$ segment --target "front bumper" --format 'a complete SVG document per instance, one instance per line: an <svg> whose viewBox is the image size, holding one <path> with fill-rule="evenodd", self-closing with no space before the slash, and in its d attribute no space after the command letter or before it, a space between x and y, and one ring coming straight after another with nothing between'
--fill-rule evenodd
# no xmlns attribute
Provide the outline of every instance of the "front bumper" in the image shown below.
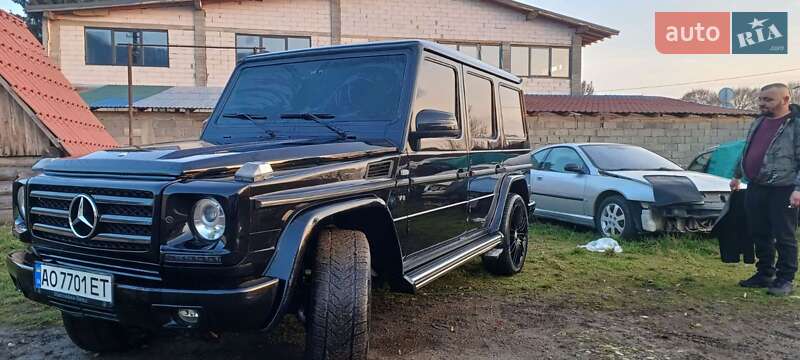
<svg viewBox="0 0 800 360"><path fill-rule="evenodd" d="M282 285L278 279L266 277L248 281L234 288L203 290L145 287L121 283L114 283L114 305L110 308L79 303L44 294L34 289L33 276L35 261L42 261L29 251L18 251L7 255L6 264L15 287L31 300L56 307L71 314L115 321L125 324L150 329L199 329L221 331L255 330L264 328L276 314L275 309ZM199 312L199 321L195 324L186 323L177 316L178 309L193 309Z"/></svg>

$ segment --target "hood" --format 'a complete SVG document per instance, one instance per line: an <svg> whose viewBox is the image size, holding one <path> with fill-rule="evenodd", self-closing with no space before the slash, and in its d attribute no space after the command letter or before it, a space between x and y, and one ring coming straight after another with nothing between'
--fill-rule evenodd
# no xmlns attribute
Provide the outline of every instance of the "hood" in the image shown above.
<svg viewBox="0 0 800 360"><path fill-rule="evenodd" d="M255 161L268 162L277 170L301 166L337 161L349 160L384 154L398 151L394 146L371 145L363 142L330 142L322 143L308 139L293 139L233 144L218 145L203 141L192 141L158 144L151 146L100 151L78 158L44 159L35 165L33 170L55 173L87 173L117 175L180 177L212 172L229 171L237 169L246 163Z"/></svg>
<svg viewBox="0 0 800 360"><path fill-rule="evenodd" d="M607 171L604 173L614 176L628 179L649 184L650 183L644 176L678 176L688 178L700 192L730 192L729 184L730 180L719 176L691 171L648 171Z"/></svg>

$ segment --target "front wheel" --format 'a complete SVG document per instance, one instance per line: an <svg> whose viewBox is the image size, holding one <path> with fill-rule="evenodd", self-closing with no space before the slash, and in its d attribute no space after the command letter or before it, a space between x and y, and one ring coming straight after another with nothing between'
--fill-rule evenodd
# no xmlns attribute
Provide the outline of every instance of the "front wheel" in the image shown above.
<svg viewBox="0 0 800 360"><path fill-rule="evenodd" d="M631 203L621 196L616 195L604 198L599 207L594 219L596 228L601 235L605 237L630 239L636 236L637 232Z"/></svg>
<svg viewBox="0 0 800 360"><path fill-rule="evenodd" d="M362 232L327 228L321 231L318 237L315 260L312 268L309 313L307 319L306 358L316 360L367 359L369 319L371 270L370 248L366 237Z"/></svg>

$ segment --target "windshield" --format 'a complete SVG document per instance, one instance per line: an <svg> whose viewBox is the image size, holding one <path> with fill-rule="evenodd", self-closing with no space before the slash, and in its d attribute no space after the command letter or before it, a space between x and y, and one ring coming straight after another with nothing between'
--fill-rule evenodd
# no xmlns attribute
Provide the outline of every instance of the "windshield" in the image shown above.
<svg viewBox="0 0 800 360"><path fill-rule="evenodd" d="M406 55L378 55L365 57L329 59L247 67L240 71L226 101L213 121L217 132L236 132L244 136L274 138L311 138L338 137L326 127L327 123L358 139L384 139L390 127L386 124L395 122L401 118L402 108L401 103L406 67ZM307 121L307 114L326 114L320 121ZM287 114L306 114L306 116L287 116ZM251 128L243 132L240 127Z"/></svg>
<svg viewBox="0 0 800 360"><path fill-rule="evenodd" d="M627 145L584 145L580 148L585 152L592 162L598 169L610 171L619 170L660 170L675 171L682 170L678 165L650 151L640 147Z"/></svg>

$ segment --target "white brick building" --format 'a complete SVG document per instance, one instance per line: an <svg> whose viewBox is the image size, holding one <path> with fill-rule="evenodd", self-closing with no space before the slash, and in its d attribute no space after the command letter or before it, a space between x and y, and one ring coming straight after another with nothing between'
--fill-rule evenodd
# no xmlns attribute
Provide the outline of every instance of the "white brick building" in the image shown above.
<svg viewBox="0 0 800 360"><path fill-rule="evenodd" d="M27 11L43 13L43 42L49 54L75 86L92 86L127 83L127 56L127 48L116 44L137 43L172 46L168 48L146 47L134 55L134 84L139 85L221 86L226 82L237 60L237 52L231 49L171 47L177 45L256 47L272 51L292 48L407 38L426 39L448 44L523 77L527 93L565 94L580 92L582 47L616 34L615 30L510 0L236 0L92 0L77 2L65 0L34 0ZM240 56L251 52L240 48Z"/></svg>

